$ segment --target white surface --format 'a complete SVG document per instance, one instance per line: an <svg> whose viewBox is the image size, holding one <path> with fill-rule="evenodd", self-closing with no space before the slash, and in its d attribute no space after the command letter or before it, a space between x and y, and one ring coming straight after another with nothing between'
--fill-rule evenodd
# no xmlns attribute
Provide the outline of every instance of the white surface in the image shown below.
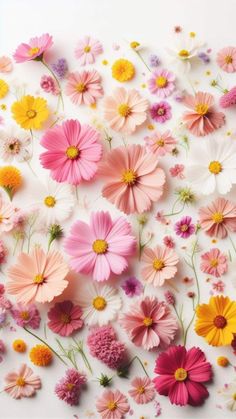
<svg viewBox="0 0 236 419"><path fill-rule="evenodd" d="M104 46L104 55L98 58L95 67L103 76L104 89L107 95L117 83L111 78L110 67L102 66L101 61L106 58L110 63L121 56L129 57L135 63L138 75L127 87L134 86L138 88L146 80L142 73L146 71L135 55L128 48L128 41L137 40L148 46L146 58L149 52L159 54L164 64L167 65L165 47L172 44L171 36L174 25L180 25L185 28L186 32L195 31L201 40L206 41L208 46L212 48L214 58L216 49L232 44L235 40L235 24L236 2L232 0L225 2L218 0L170 0L166 2L162 0L135 1L131 0L83 0L52 1L46 0L2 0L0 6L0 55L8 55L13 53L18 44L27 40L33 36L48 32L53 35L54 45L48 57L50 61L63 56L68 59L70 70L79 70L79 64L74 58L75 42L87 34L97 37ZM69 407L53 394L55 384L64 373L64 367L56 358L54 364L47 368L32 367L41 377L43 387L33 399L12 400L7 394L0 394L0 418L4 419L9 418L72 419L75 414L82 418L86 418L88 412L94 412L94 417L98 417L95 412L95 398L103 392L103 388L98 386L93 377L89 378L88 390L82 393L80 405L76 407ZM208 358L214 365L214 382L208 386L210 396L203 407L195 409L190 407L180 408L170 404L168 398L157 395L156 399L161 403L163 419L182 418L188 419L193 418L206 419L210 417L233 417L234 413L217 408L216 404L221 402L216 390L225 382L230 382L235 374L232 367L224 370L215 366L217 356L229 354L233 364L235 360L230 349L210 347L191 330L188 341L188 346L196 345L205 350ZM94 185L80 188L80 202L67 224L68 227L76 217L88 221L90 211L106 208L116 216L120 212L100 197L100 182ZM26 83L26 93L35 94L39 90L39 79L44 72L39 63L28 63L15 66L13 73L6 77L10 83ZM17 368L22 361L30 362L27 355L16 354L11 349L11 342L16 338L24 338L29 346L38 343L19 329L16 333L3 331L1 336L7 343L8 353L0 367L0 384L2 389L4 375L13 368ZM174 198L172 193L175 182L171 180L171 191L166 191L164 198L159 204L154 206L148 227L156 233L152 244L161 242L165 230L153 219L157 209L169 210ZM20 165L26 180L25 189L15 197L15 202L21 205L26 205L34 199L36 181L27 167ZM127 345L133 355L137 354L148 363L147 369L152 378L156 352L150 353L140 350L130 343L122 330L117 328L120 337L127 341ZM94 111L83 107L77 108L66 97L65 117L78 117L82 122L89 122ZM209 87L209 78L205 77L206 66L202 65L190 75L191 81L200 80L200 87L218 96L217 92ZM153 403L142 406L136 405L129 399L134 410L134 419L138 418L142 415L146 418L154 418ZM115 378L112 388L118 388L126 394L129 388L129 380ZM199 275L201 281L202 301L208 301L210 285L205 282L206 276ZM171 101L176 111L173 119L162 128L176 128L177 119L182 113L182 106L177 106ZM235 128L232 111L227 111L227 125L219 131L219 135L225 135L226 131ZM192 315L188 298L181 293L177 296L179 303L183 300L186 320ZM89 356L96 377L108 370L100 363ZM231 284L233 268L226 278L226 295L236 296ZM182 262L176 281L191 273ZM148 132L143 130L137 135L129 139L129 143L142 142L143 136ZM135 260L131 265L130 272L139 275L140 264ZM205 251L211 246L210 240L201 233L201 240ZM48 174L40 169L39 164L36 159L34 165L40 178ZM83 208L81 204L86 194L90 202L88 212ZM143 374L138 364L131 371L131 377ZM191 214L197 221L196 208L191 208L182 214ZM121 45L120 51L113 51L112 46L113 41ZM218 246L227 250L231 245L225 240ZM187 79L182 79L180 83L182 87L190 89ZM55 335L48 333L49 342L55 346ZM233 77L224 73L224 81L233 83ZM146 292L161 295L163 291L157 291L151 288ZM55 107L54 99L45 94L51 106ZM181 246L186 243L181 240L177 252L183 256ZM79 280L76 275L74 284L77 293ZM116 135L115 145L121 144L120 136ZM217 75L217 69L210 65L213 76ZM208 197L200 200L201 206L209 201ZM143 95L151 98L147 90L143 90ZM129 218L135 228L135 216ZM86 331L78 334L79 338L87 335ZM39 152L39 146L35 146L35 157ZM9 105L15 100L12 95L9 99ZM46 307L39 310L46 315ZM164 158L164 168L169 160ZM183 155L178 161L185 161ZM128 277L128 272L120 279ZM124 298L124 306L129 300ZM43 243L43 238L36 239Z"/></svg>

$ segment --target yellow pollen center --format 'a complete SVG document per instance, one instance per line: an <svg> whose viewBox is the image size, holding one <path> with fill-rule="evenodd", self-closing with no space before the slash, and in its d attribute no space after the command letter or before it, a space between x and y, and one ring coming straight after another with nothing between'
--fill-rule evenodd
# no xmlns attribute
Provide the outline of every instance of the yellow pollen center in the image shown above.
<svg viewBox="0 0 236 419"><path fill-rule="evenodd" d="M117 406L117 403L113 401L109 401L111 402L108 402L107 407L110 411L112 411L116 410Z"/></svg>
<svg viewBox="0 0 236 419"><path fill-rule="evenodd" d="M35 118L37 114L35 110L30 109L30 110L27 111L26 114L29 119L31 119Z"/></svg>
<svg viewBox="0 0 236 419"><path fill-rule="evenodd" d="M175 372L174 376L176 381L183 381L187 378L188 374L186 370L183 368L178 368Z"/></svg>
<svg viewBox="0 0 236 419"><path fill-rule="evenodd" d="M101 296L98 296L93 299L93 306L96 310L100 311L104 310L107 304L106 300Z"/></svg>
<svg viewBox="0 0 236 419"><path fill-rule="evenodd" d="M84 52L87 53L91 51L91 47L88 45L84 47Z"/></svg>
<svg viewBox="0 0 236 419"><path fill-rule="evenodd" d="M128 185L130 186L135 184L137 180L137 176L135 172L133 171L135 170L129 169L125 171L124 171L122 175L122 181Z"/></svg>
<svg viewBox="0 0 236 419"><path fill-rule="evenodd" d="M63 313L60 318L61 322L65 324L66 324L70 323L71 319L71 318L68 314L64 313Z"/></svg>
<svg viewBox="0 0 236 419"><path fill-rule="evenodd" d="M202 116L206 115L209 109L209 106L206 104L202 104L200 103L196 105L195 108L196 113L197 113Z"/></svg>
<svg viewBox="0 0 236 419"><path fill-rule="evenodd" d="M87 89L86 85L83 83L78 83L76 86L76 91L80 93L82 93L86 91Z"/></svg>
<svg viewBox="0 0 236 419"><path fill-rule="evenodd" d="M17 386L23 387L24 385L25 387L25 379L22 377L18 377L18 379L16 381Z"/></svg>
<svg viewBox="0 0 236 419"><path fill-rule="evenodd" d="M145 388L143 386L139 386L137 389L137 391L139 394L143 394L145 392Z"/></svg>
<svg viewBox="0 0 236 419"><path fill-rule="evenodd" d="M29 49L28 54L30 56L32 56L38 53L39 52L39 48L37 47L33 47Z"/></svg>
<svg viewBox="0 0 236 419"><path fill-rule="evenodd" d="M74 387L76 385L72 383L67 383L66 386L67 390L71 391Z"/></svg>
<svg viewBox="0 0 236 419"><path fill-rule="evenodd" d="M153 268L157 271L159 271L164 268L165 265L163 260L161 259L155 258L153 262Z"/></svg>
<svg viewBox="0 0 236 419"><path fill-rule="evenodd" d="M78 148L74 146L69 146L66 151L66 155L69 159L74 160L78 158L80 152Z"/></svg>
<svg viewBox="0 0 236 419"><path fill-rule="evenodd" d="M223 214L219 212L217 212L212 215L212 219L215 223L219 224L223 222Z"/></svg>
<svg viewBox="0 0 236 419"><path fill-rule="evenodd" d="M210 172L211 173L216 175L220 173L222 170L222 166L220 162L218 161L213 161L209 164L208 168Z"/></svg>
<svg viewBox="0 0 236 419"><path fill-rule="evenodd" d="M167 79L165 77L161 76L159 76L158 78L157 76L155 83L156 81L156 86L160 88L162 88L166 87L167 83Z"/></svg>
<svg viewBox="0 0 236 419"><path fill-rule="evenodd" d="M183 49L179 51L178 55L182 58L188 58L189 56L190 55L188 50Z"/></svg>
<svg viewBox="0 0 236 419"><path fill-rule="evenodd" d="M37 274L34 278L34 283L39 284L43 283L44 279L43 275L41 274Z"/></svg>
<svg viewBox="0 0 236 419"><path fill-rule="evenodd" d="M101 239L98 239L94 241L92 247L94 252L98 254L102 254L106 253L106 252L108 248L108 244L105 240Z"/></svg>
<svg viewBox="0 0 236 419"><path fill-rule="evenodd" d="M45 196L44 203L47 207L54 207L56 203L56 199L52 196L47 196L46 198Z"/></svg>
<svg viewBox="0 0 236 419"><path fill-rule="evenodd" d="M118 108L118 111L119 115L125 118L130 115L131 111L131 109L128 104L122 103L124 104L120 104Z"/></svg>
<svg viewBox="0 0 236 419"><path fill-rule="evenodd" d="M146 317L143 319L143 323L146 327L150 327L151 326L153 322L152 318L148 317Z"/></svg>
<svg viewBox="0 0 236 419"><path fill-rule="evenodd" d="M211 267L217 267L219 263L218 259L211 259L210 262Z"/></svg>
<svg viewBox="0 0 236 419"><path fill-rule="evenodd" d="M232 56L228 55L225 57L225 62L226 64L230 64L234 61L233 60Z"/></svg>
<svg viewBox="0 0 236 419"><path fill-rule="evenodd" d="M232 396L233 400L235 400L236 402L236 394L235 392Z"/></svg>
<svg viewBox="0 0 236 419"><path fill-rule="evenodd" d="M30 316L28 311L24 311L20 313L20 317L24 320L29 320Z"/></svg>
<svg viewBox="0 0 236 419"><path fill-rule="evenodd" d="M156 143L158 146L163 147L165 144L164 140L162 138L158 140L157 139Z"/></svg>
<svg viewBox="0 0 236 419"><path fill-rule="evenodd" d="M186 232L188 230L189 226L187 224L183 224L180 229L181 229L182 232Z"/></svg>

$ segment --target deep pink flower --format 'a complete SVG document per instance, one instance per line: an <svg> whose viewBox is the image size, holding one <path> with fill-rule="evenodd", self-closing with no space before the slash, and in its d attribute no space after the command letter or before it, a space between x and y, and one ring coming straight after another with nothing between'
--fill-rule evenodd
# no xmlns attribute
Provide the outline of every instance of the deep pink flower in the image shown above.
<svg viewBox="0 0 236 419"><path fill-rule="evenodd" d="M17 48L13 56L15 60L18 64L23 62L38 59L36 60L41 60L43 57L44 52L52 46L53 42L52 38L53 37L48 34L43 34L43 35L39 37L35 37L30 39L28 44L24 43L20 44Z"/></svg>
<svg viewBox="0 0 236 419"><path fill-rule="evenodd" d="M96 407L99 414L100 414L102 419L120 419L124 418L126 413L129 411L130 407L127 398L118 390L105 390L101 396L97 399L96 403Z"/></svg>
<svg viewBox="0 0 236 419"><path fill-rule="evenodd" d="M70 234L65 241L65 250L71 257L70 265L73 270L86 274L92 274L94 280L99 281L108 280L112 272L119 276L128 266L127 257L134 254L136 246L136 240L131 234L131 227L124 217L120 217L113 221L109 213L101 211L101 212L92 213L89 225L82 221L76 221L72 227Z"/></svg>
<svg viewBox="0 0 236 419"><path fill-rule="evenodd" d="M15 321L18 326L23 327L30 327L34 329L38 329L40 325L41 317L40 319L40 314L36 306L34 305L25 306L21 304L16 305L18 306L14 306L11 310L11 314Z"/></svg>
<svg viewBox="0 0 236 419"><path fill-rule="evenodd" d="M171 72L165 69L161 69L163 70L158 70L154 71L151 77L148 81L148 85L149 89L152 94L155 94L161 98L164 98L170 96L171 94L175 89L175 75Z"/></svg>
<svg viewBox="0 0 236 419"><path fill-rule="evenodd" d="M236 71L236 47L233 47L229 46L222 49L218 52L216 60L217 63L221 69L229 73L232 73Z"/></svg>
<svg viewBox="0 0 236 419"><path fill-rule="evenodd" d="M4 344L3 340L0 339L0 354L4 354L6 350L5 344Z"/></svg>
<svg viewBox="0 0 236 419"><path fill-rule="evenodd" d="M140 295L143 291L143 286L141 282L135 277L130 277L121 285L122 289L126 292L125 293L128 297L132 297Z"/></svg>
<svg viewBox="0 0 236 419"><path fill-rule="evenodd" d="M58 86L55 81L51 76L43 75L41 78L40 85L43 90L48 93L52 93L54 95L59 95L60 91L58 87Z"/></svg>
<svg viewBox="0 0 236 419"><path fill-rule="evenodd" d="M236 86L227 91L222 97L221 97L219 102L221 107L224 108L228 108L232 106L236 105Z"/></svg>
<svg viewBox="0 0 236 419"><path fill-rule="evenodd" d="M168 130L163 133L158 132L160 131L156 131L149 137L145 137L144 139L146 143L147 148L153 153L154 153L156 157L160 157L166 155L167 153L171 153L175 146L176 142L176 140L172 137L171 132Z"/></svg>
<svg viewBox="0 0 236 419"><path fill-rule="evenodd" d="M8 250L4 244L2 240L0 240L0 265L4 263L6 263L6 259L8 254Z"/></svg>
<svg viewBox="0 0 236 419"><path fill-rule="evenodd" d="M98 40L94 39L89 36L85 36L82 40L79 40L77 46L75 50L75 57L80 60L80 65L85 66L83 65L89 64L93 64L95 61L96 56L102 53L103 49L102 45Z"/></svg>
<svg viewBox="0 0 236 419"><path fill-rule="evenodd" d="M175 247L175 243L172 237L170 236L166 236L163 238L163 242L165 246L171 249Z"/></svg>
<svg viewBox="0 0 236 419"><path fill-rule="evenodd" d="M144 404L148 403L152 400L153 400L155 394L155 390L154 385L149 377L145 377L143 378L139 377L135 377L130 383L132 387L130 391L129 389L129 394L134 400L137 404Z"/></svg>
<svg viewBox="0 0 236 419"><path fill-rule="evenodd" d="M154 372L160 375L153 380L158 394L168 396L172 404L183 406L189 404L193 406L197 406L202 404L209 394L203 383L210 381L212 376L211 364L207 362L204 353L198 348L194 347L188 350L183 346L171 346L166 351L161 353L157 359Z"/></svg>
<svg viewBox="0 0 236 419"><path fill-rule="evenodd" d="M78 371L74 369L68 369L65 376L57 383L55 388L55 392L59 399L63 400L64 401L68 404L72 406L77 405L79 401L81 390L83 386L86 382L87 380L85 374L81 373Z"/></svg>
<svg viewBox="0 0 236 419"><path fill-rule="evenodd" d="M82 310L79 306L75 306L70 300L56 303L49 311L48 314L49 321L48 326L53 332L58 334L61 336L70 336L76 331L83 327L83 321L81 318L82 314Z"/></svg>
<svg viewBox="0 0 236 419"><path fill-rule="evenodd" d="M183 173L183 172L185 168L183 164L176 164L176 165L170 168L169 171L171 176L173 177L177 177L179 179L184 179L185 177Z"/></svg>
<svg viewBox="0 0 236 419"><path fill-rule="evenodd" d="M183 216L180 221L176 222L174 227L176 234L183 238L187 239L188 238L195 232L195 227L193 223L192 222L192 218L188 216Z"/></svg>
<svg viewBox="0 0 236 419"><path fill-rule="evenodd" d="M176 300L174 295L171 291L167 290L164 294L165 299L167 304L171 305L175 305Z"/></svg>
<svg viewBox="0 0 236 419"><path fill-rule="evenodd" d="M99 74L96 70L87 71L87 70L80 73L78 72L70 73L67 77L67 84L65 90L66 95L70 96L72 102L77 105L85 104L86 105L91 105L95 103L97 99L103 96L103 89L101 83L101 78Z"/></svg>
<svg viewBox="0 0 236 419"><path fill-rule="evenodd" d="M4 284L0 283L0 296L2 296L5 292L5 288Z"/></svg>
<svg viewBox="0 0 236 419"><path fill-rule="evenodd" d="M97 170L97 164L101 157L102 149L101 145L99 142L99 135L93 128L88 125L81 125L78 120L66 120L61 126L57 125L47 131L44 135L41 141L41 145L48 150L40 155L40 162L44 168L51 170L51 177L58 182L67 182L74 185L80 184L82 180L90 181L93 178Z"/></svg>
<svg viewBox="0 0 236 419"><path fill-rule="evenodd" d="M157 122L161 123L165 123L167 120L171 119L172 115L171 111L171 107L166 101L162 101L162 102L152 104L150 107L150 112L151 118Z"/></svg>
<svg viewBox="0 0 236 419"><path fill-rule="evenodd" d="M207 273L214 276L218 278L219 277L223 275L227 270L228 266L227 262L227 258L219 249L215 248L214 248L200 256L202 261L200 267L202 271L202 272Z"/></svg>

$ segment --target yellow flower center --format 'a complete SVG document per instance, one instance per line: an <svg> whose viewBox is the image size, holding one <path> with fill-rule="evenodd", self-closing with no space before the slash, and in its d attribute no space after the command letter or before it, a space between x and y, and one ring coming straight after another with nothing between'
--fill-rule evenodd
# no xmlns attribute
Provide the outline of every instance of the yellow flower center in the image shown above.
<svg viewBox="0 0 236 419"><path fill-rule="evenodd" d="M117 406L117 403L113 401L109 401L111 402L108 402L107 407L110 411L112 411L116 410Z"/></svg>
<svg viewBox="0 0 236 419"><path fill-rule="evenodd" d="M222 166L220 162L218 161L213 161L209 164L208 168L211 173L216 175L220 173L222 170Z"/></svg>
<svg viewBox="0 0 236 419"><path fill-rule="evenodd" d="M219 263L218 259L211 259L210 262L210 266L213 267L217 267Z"/></svg>
<svg viewBox="0 0 236 419"><path fill-rule="evenodd" d="M146 327L150 327L151 326L153 322L152 318L148 317L146 317L143 319L143 323Z"/></svg>
<svg viewBox="0 0 236 419"><path fill-rule="evenodd" d="M145 388L143 386L139 386L137 389L137 391L139 394L143 394L145 392Z"/></svg>
<svg viewBox="0 0 236 419"><path fill-rule="evenodd" d="M86 91L87 89L86 85L83 83L78 83L76 86L76 91L80 93L82 93Z"/></svg>
<svg viewBox="0 0 236 419"><path fill-rule="evenodd" d="M128 104L122 103L124 104L120 104L118 108L118 111L119 115L125 118L130 115L131 111L131 109Z"/></svg>
<svg viewBox="0 0 236 419"><path fill-rule="evenodd" d="M228 55L225 57L225 62L226 64L230 64L234 61L233 60L232 56Z"/></svg>
<svg viewBox="0 0 236 419"><path fill-rule="evenodd" d="M27 111L26 114L29 119L32 119L36 117L37 113L35 110L34 110L31 109Z"/></svg>
<svg viewBox="0 0 236 419"><path fill-rule="evenodd" d="M47 207L54 207L56 203L56 199L52 196L47 196L46 198L45 196L44 203Z"/></svg>
<svg viewBox="0 0 236 419"><path fill-rule="evenodd" d="M23 311L20 313L20 317L24 320L29 320L30 316L28 311Z"/></svg>
<svg viewBox="0 0 236 419"><path fill-rule="evenodd" d="M165 144L164 140L162 138L158 140L157 139L156 143L158 146L163 147Z"/></svg>
<svg viewBox="0 0 236 419"><path fill-rule="evenodd" d="M186 370L183 368L178 368L175 372L174 376L176 381L183 381L187 378L188 374Z"/></svg>
<svg viewBox="0 0 236 419"><path fill-rule="evenodd" d="M137 176L135 172L133 171L135 170L129 169L125 171L124 171L122 175L122 181L128 185L130 186L135 184L137 180Z"/></svg>
<svg viewBox="0 0 236 419"><path fill-rule="evenodd" d="M84 52L87 53L91 51L91 47L88 45L84 47Z"/></svg>
<svg viewBox="0 0 236 419"><path fill-rule="evenodd" d="M216 223L218 223L216 224L222 223L224 218L223 219L223 214L219 212L217 212L212 215L212 220Z"/></svg>
<svg viewBox="0 0 236 419"><path fill-rule="evenodd" d="M164 268L165 265L163 260L161 259L155 258L153 262L153 268L157 271L159 271Z"/></svg>
<svg viewBox="0 0 236 419"><path fill-rule="evenodd" d="M32 56L38 53L39 52L39 48L37 47L33 47L29 49L28 54L30 56Z"/></svg>
<svg viewBox="0 0 236 419"><path fill-rule="evenodd" d="M164 88L167 84L167 79L165 77L161 76L160 76L156 78L156 86L160 88Z"/></svg>
<svg viewBox="0 0 236 419"><path fill-rule="evenodd" d="M188 50L184 49L183 49L179 51L178 55L182 58L188 58L190 54Z"/></svg>
<svg viewBox="0 0 236 419"><path fill-rule="evenodd" d="M79 149L77 147L73 146L69 146L66 151L66 155L69 159L74 160L78 158L80 153Z"/></svg>
<svg viewBox="0 0 236 419"><path fill-rule="evenodd" d="M24 378L20 376L16 381L17 386L24 387L25 385L25 379Z"/></svg>
<svg viewBox="0 0 236 419"><path fill-rule="evenodd" d="M74 387L76 385L73 383L67 383L66 386L67 390L71 391Z"/></svg>
<svg viewBox="0 0 236 419"><path fill-rule="evenodd" d="M195 108L196 113L197 113L202 116L206 115L209 109L209 106L206 104L204 104L200 103L196 105Z"/></svg>
<svg viewBox="0 0 236 419"><path fill-rule="evenodd" d="M183 224L180 229L181 229L182 232L186 232L188 230L189 226L187 224Z"/></svg>
<svg viewBox="0 0 236 419"><path fill-rule="evenodd" d="M66 324L70 323L71 319L71 318L68 314L64 313L60 316L60 318L61 322L65 324Z"/></svg>
<svg viewBox="0 0 236 419"><path fill-rule="evenodd" d="M235 392L232 396L233 400L235 400L236 402L236 394Z"/></svg>
<svg viewBox="0 0 236 419"><path fill-rule="evenodd" d="M106 300L101 296L98 296L93 299L93 306L96 310L100 311L104 310L107 304Z"/></svg>
<svg viewBox="0 0 236 419"><path fill-rule="evenodd" d="M101 239L98 239L94 241L92 247L94 252L98 254L102 254L106 253L106 252L108 248L108 244L105 240Z"/></svg>
<svg viewBox="0 0 236 419"><path fill-rule="evenodd" d="M44 279L44 276L41 274L37 274L34 278L34 283L39 284L43 283Z"/></svg>

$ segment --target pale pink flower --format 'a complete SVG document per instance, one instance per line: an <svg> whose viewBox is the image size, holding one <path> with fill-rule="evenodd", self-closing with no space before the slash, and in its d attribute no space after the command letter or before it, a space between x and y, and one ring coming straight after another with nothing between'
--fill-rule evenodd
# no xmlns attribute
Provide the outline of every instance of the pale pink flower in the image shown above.
<svg viewBox="0 0 236 419"><path fill-rule="evenodd" d="M22 364L18 372L9 372L5 377L6 386L5 384L4 391L6 392L15 399L19 399L23 397L30 397L34 395L37 390L41 388L41 381L39 377L33 373L32 369L27 366L26 364Z"/></svg>
<svg viewBox="0 0 236 419"><path fill-rule="evenodd" d="M98 72L95 70L87 71L89 70L85 70L80 73L78 72L74 72L70 73L67 77L67 84L65 90L66 95L70 96L72 102L77 105L85 104L86 105L91 105L95 103L97 99L103 96L103 89L101 83L101 78Z"/></svg>
<svg viewBox="0 0 236 419"><path fill-rule="evenodd" d="M158 211L155 216L155 219L159 222L164 225L169 225L170 223L170 222L164 215L164 211L162 210L160 211Z"/></svg>
<svg viewBox="0 0 236 419"><path fill-rule="evenodd" d="M156 94L158 97L163 98L170 96L173 91L175 90L175 75L171 72L165 69L161 69L163 70L158 70L154 71L151 77L148 81L148 85L149 89L152 94Z"/></svg>
<svg viewBox="0 0 236 419"><path fill-rule="evenodd" d="M137 90L133 89L129 91L122 87L118 87L113 91L113 96L109 96L105 97L104 102L104 115L105 119L113 130L119 132L126 134L131 134L135 132L138 126L142 125L146 121L147 117L148 101L140 96L139 92Z"/></svg>
<svg viewBox="0 0 236 419"><path fill-rule="evenodd" d="M144 139L146 143L148 149L158 157L163 156L168 153L171 153L174 148L176 141L172 136L170 131L168 130L163 133L158 132L160 131L156 131L149 137L145 137Z"/></svg>
<svg viewBox="0 0 236 419"><path fill-rule="evenodd" d="M219 280L218 281L213 283L212 285L212 289L215 291L220 293L224 293L225 285L223 281Z"/></svg>
<svg viewBox="0 0 236 419"><path fill-rule="evenodd" d="M108 153L106 160L101 163L99 170L99 174L108 180L102 190L102 195L122 211L128 214L136 212L141 213L147 211L151 208L152 202L157 202L162 195L164 183L166 178L163 170L157 166L158 162L154 154L150 154L146 153L145 148L139 145L133 145L129 146L116 148Z"/></svg>
<svg viewBox="0 0 236 419"><path fill-rule="evenodd" d="M103 49L102 45L98 40L94 39L89 36L85 36L82 40L79 40L77 46L75 50L75 57L80 60L80 65L84 66L84 65L88 64L92 64L95 62L96 56L102 53Z"/></svg>
<svg viewBox="0 0 236 419"><path fill-rule="evenodd" d="M227 237L229 231L236 231L236 205L228 200L222 198L218 198L206 207L199 208L199 214L200 218L199 222L202 228L208 235L212 237L216 237L220 239Z"/></svg>
<svg viewBox="0 0 236 419"><path fill-rule="evenodd" d="M38 37L31 38L28 43L23 43L18 46L14 54L13 55L14 58L17 63L21 63L23 62L37 59L38 60L42 60L45 51L51 47L53 43L52 37L48 34L43 34L42 36Z"/></svg>
<svg viewBox="0 0 236 419"><path fill-rule="evenodd" d="M166 280L173 279L177 271L177 265L179 261L179 257L177 255L173 250L166 247L162 247L158 245L153 249L146 247L143 252L142 261L145 262L145 266L141 272L145 282L154 285L155 287L162 286Z"/></svg>
<svg viewBox="0 0 236 419"><path fill-rule="evenodd" d="M43 90L48 93L52 93L54 95L59 95L60 91L60 90L55 80L51 76L43 75L41 78L40 85Z"/></svg>
<svg viewBox="0 0 236 419"><path fill-rule="evenodd" d="M184 173L183 174L185 168L183 164L176 164L176 165L170 168L169 171L171 176L173 177L177 177L179 179L183 179L185 178Z"/></svg>
<svg viewBox="0 0 236 419"><path fill-rule="evenodd" d="M134 303L130 306L129 311L121 316L120 324L125 329L133 343L137 346L141 347L146 350L149 350L155 347L164 347L172 342L178 329L178 325L176 319L171 313L170 309L164 301L160 302L154 297L146 297Z"/></svg>
<svg viewBox="0 0 236 419"><path fill-rule="evenodd" d="M218 248L214 248L209 251L201 255L201 259L202 261L200 267L201 271L203 272L216 277L221 277L225 272L226 274L228 267L226 254L225 256Z"/></svg>
<svg viewBox="0 0 236 419"><path fill-rule="evenodd" d="M0 72L3 73L8 73L12 71L13 67L12 62L10 58L5 56L1 56L0 59Z"/></svg>
<svg viewBox="0 0 236 419"><path fill-rule="evenodd" d="M155 394L155 389L154 385L149 377L145 377L143 378L139 377L135 377L131 382L132 389L128 392L129 394L134 400L137 404L145 404L150 402L154 398Z"/></svg>
<svg viewBox="0 0 236 419"><path fill-rule="evenodd" d="M0 234L4 232L8 232L13 229L14 225L15 208L12 203L4 201L0 195Z"/></svg>
<svg viewBox="0 0 236 419"><path fill-rule="evenodd" d="M127 398L118 390L105 390L101 396L97 399L96 404L96 408L102 419L120 419L124 418L125 414L129 411L130 407Z"/></svg>
<svg viewBox="0 0 236 419"><path fill-rule="evenodd" d="M236 47L225 47L218 52L216 59L216 61L220 68L225 71L229 73L232 73L236 71Z"/></svg>

